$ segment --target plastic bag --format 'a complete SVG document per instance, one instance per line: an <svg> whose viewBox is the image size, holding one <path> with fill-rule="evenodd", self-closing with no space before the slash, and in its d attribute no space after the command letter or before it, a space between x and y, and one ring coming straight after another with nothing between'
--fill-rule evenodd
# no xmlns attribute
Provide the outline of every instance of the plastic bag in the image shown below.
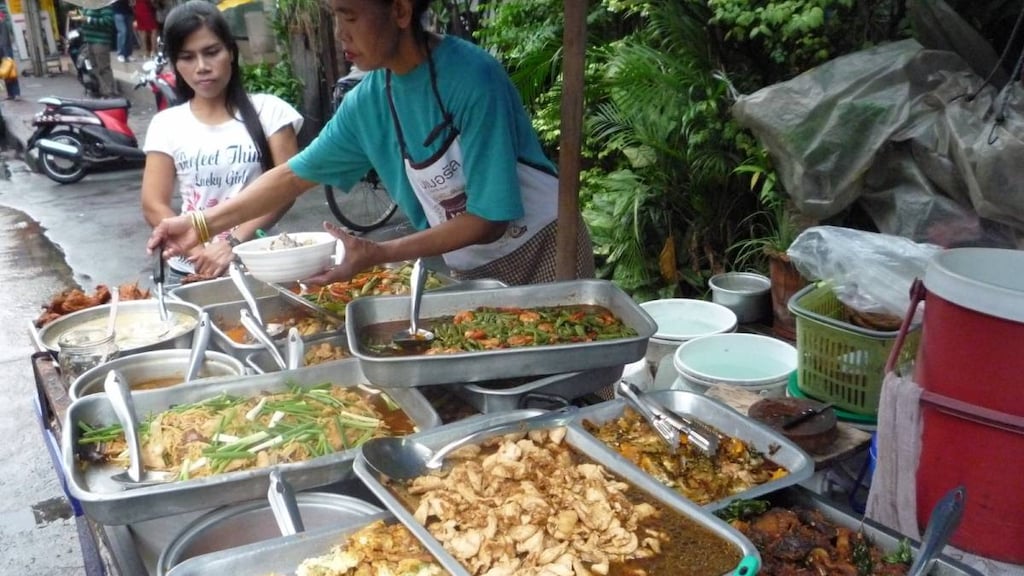
<svg viewBox="0 0 1024 576"><path fill-rule="evenodd" d="M0 58L0 80L13 80L18 77L16 64L13 58L9 57Z"/></svg>
<svg viewBox="0 0 1024 576"><path fill-rule="evenodd" d="M849 307L861 312L902 317L910 304L910 287L915 278L923 277L928 264L932 257L943 249L939 246L917 243L902 237L831 226L820 226L810 228L801 233L787 251L787 255L805 278L829 281L838 299Z"/></svg>

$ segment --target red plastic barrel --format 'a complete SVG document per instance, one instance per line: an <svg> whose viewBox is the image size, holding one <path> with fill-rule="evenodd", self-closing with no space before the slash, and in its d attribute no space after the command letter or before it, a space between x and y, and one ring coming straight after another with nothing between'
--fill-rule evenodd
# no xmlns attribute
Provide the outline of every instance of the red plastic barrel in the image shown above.
<svg viewBox="0 0 1024 576"><path fill-rule="evenodd" d="M918 521L923 528L935 503L951 488L961 484L969 489L964 516L951 542L954 546L991 559L1020 564L1024 563L1024 251L964 247L940 253L930 265L923 280L927 291L922 336L916 364L915 380L925 391L922 397L922 450L916 481Z"/></svg>

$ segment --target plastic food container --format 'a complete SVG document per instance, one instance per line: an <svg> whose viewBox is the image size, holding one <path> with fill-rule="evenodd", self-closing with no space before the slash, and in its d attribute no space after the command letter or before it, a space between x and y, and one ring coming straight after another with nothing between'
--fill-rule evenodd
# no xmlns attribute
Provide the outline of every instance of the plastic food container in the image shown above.
<svg viewBox="0 0 1024 576"><path fill-rule="evenodd" d="M718 334L692 340L684 344L676 351L673 364L683 381L701 387L721 386L740 389L768 396L784 396L789 376L797 369L797 350L792 345L771 337L753 334Z"/></svg>
<svg viewBox="0 0 1024 576"><path fill-rule="evenodd" d="M656 333L650 338L645 358L652 370L656 369L662 358L673 354L680 345L692 339L708 335L735 331L737 324L736 314L724 306L710 302L694 299L663 299L645 302L640 305L654 320L658 326Z"/></svg>

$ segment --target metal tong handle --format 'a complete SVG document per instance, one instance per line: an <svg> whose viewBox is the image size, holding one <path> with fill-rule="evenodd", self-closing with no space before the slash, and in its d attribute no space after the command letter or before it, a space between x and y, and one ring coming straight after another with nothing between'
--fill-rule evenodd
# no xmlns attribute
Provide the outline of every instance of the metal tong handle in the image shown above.
<svg viewBox="0 0 1024 576"><path fill-rule="evenodd" d="M254 318L261 326L265 326L264 322L261 316L256 300L240 267L236 262L231 262L228 267L229 272L229 276L247 304Z"/></svg>
<svg viewBox="0 0 1024 576"><path fill-rule="evenodd" d="M239 313L242 326L261 344L265 347L281 370L287 370L287 364L285 360L262 324L257 321L252 315L249 310L242 308Z"/></svg>
<svg viewBox="0 0 1024 576"><path fill-rule="evenodd" d="M303 341L301 335L296 327L289 328L287 339L287 345L286 364L288 370L296 369L302 367L304 363L304 354L305 350Z"/></svg>
<svg viewBox="0 0 1024 576"><path fill-rule="evenodd" d="M522 420L493 425L474 432L467 436L444 445L425 463L426 469L436 469L441 467L446 456L450 453L464 446L475 443L485 438L500 434L519 432L527 432L532 430L564 425L575 419L578 409L575 405L571 405L557 410L548 412Z"/></svg>
<svg viewBox="0 0 1024 576"><path fill-rule="evenodd" d="M129 386L118 371L113 369L108 372L104 382L104 390L123 429L129 452L129 466L127 472L129 478L135 482L141 482L143 476L142 451L137 428L138 424Z"/></svg>
<svg viewBox="0 0 1024 576"><path fill-rule="evenodd" d="M939 500L932 510L918 554L913 564L908 572L908 576L922 576L927 573L936 558L944 548L949 539L958 526L964 510L966 498L966 488L962 485L950 491Z"/></svg>
<svg viewBox="0 0 1024 576"><path fill-rule="evenodd" d="M680 443L680 434L678 430L665 421L665 417L652 410L646 398L642 398L640 389L633 384L624 380L620 380L617 385L617 391L646 420L672 451L676 450Z"/></svg>
<svg viewBox="0 0 1024 576"><path fill-rule="evenodd" d="M199 372L201 367L205 360L205 353L208 347L211 330L211 320L208 312L204 311L200 315L193 336L189 361L184 381L187 383L192 381L196 377Z"/></svg>
<svg viewBox="0 0 1024 576"><path fill-rule="evenodd" d="M425 284L427 274L421 258L418 258L414 263L411 274L410 281L411 292L410 325L410 332L414 337L419 333L418 322L422 294Z"/></svg>
<svg viewBox="0 0 1024 576"><path fill-rule="evenodd" d="M716 456L718 448L720 436L703 424L693 423L673 413L657 402L641 392L633 383L623 381L623 386L627 387L653 412L661 419L680 432L686 435L688 442L709 456Z"/></svg>
<svg viewBox="0 0 1024 576"><path fill-rule="evenodd" d="M152 279L154 283L157 294L159 316L162 322L167 322L170 318L166 307L164 289L165 277L165 262L163 256L164 246L161 242L156 251L156 259Z"/></svg>
<svg viewBox="0 0 1024 576"><path fill-rule="evenodd" d="M282 536L290 536L304 531L304 527L293 489L283 478L279 470L274 469L269 474L270 483L267 495L274 517Z"/></svg>

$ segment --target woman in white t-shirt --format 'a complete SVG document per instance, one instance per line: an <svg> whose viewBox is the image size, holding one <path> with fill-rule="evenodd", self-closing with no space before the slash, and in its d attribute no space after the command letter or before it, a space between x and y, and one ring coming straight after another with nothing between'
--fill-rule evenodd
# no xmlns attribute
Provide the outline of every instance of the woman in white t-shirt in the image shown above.
<svg viewBox="0 0 1024 576"><path fill-rule="evenodd" d="M167 17L164 30L167 54L175 71L178 91L186 102L156 114L148 128L144 149L147 153L141 197L144 216L151 227L178 213L172 208L176 180L181 207L180 213L211 208L243 192L245 187L265 171L286 161L297 152L297 134L302 124L302 116L292 107L276 96L264 94L247 95L242 85L237 44L230 32L226 21L214 5L204 0L193 0L175 8ZM172 266L182 272L192 271L202 277L216 277L223 273L233 258L232 247L255 236L258 229L268 229L290 206L248 221L191 250L184 265Z"/></svg>

